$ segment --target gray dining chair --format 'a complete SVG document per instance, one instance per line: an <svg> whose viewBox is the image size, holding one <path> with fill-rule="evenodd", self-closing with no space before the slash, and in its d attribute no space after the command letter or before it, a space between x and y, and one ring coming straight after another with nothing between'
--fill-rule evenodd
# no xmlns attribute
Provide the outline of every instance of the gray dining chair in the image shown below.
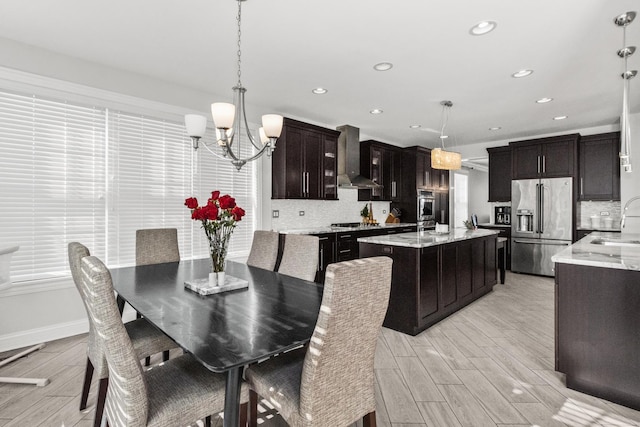
<svg viewBox="0 0 640 427"><path fill-rule="evenodd" d="M141 229L136 231L136 265L140 266L145 265L156 264L180 261L180 256L177 235L177 229L173 228L164 228L160 229Z"/></svg>
<svg viewBox="0 0 640 427"><path fill-rule="evenodd" d="M87 361L80 403L80 410L86 409L89 392L94 372L99 380L94 426L100 426L108 385L108 371L104 348L93 323L89 320L89 331L87 341ZM136 356L138 360L160 352L168 351L169 349L178 348L177 344L144 319L137 319L124 325L125 331L131 339ZM70 268L73 280L79 292L88 315L89 313L85 296L86 292L82 288L82 280L80 264L83 258L90 256L90 252L87 247L77 242L70 242L68 246L68 255Z"/></svg>
<svg viewBox="0 0 640 427"><path fill-rule="evenodd" d="M255 230L253 236L252 245L246 264L252 266L273 271L275 267L277 259L279 246L279 233L277 232L264 230Z"/></svg>
<svg viewBox="0 0 640 427"><path fill-rule="evenodd" d="M136 231L136 265L139 266L180 261L180 255L176 228L163 228L159 229L141 229ZM163 361L169 360L169 351L163 352ZM144 362L148 367L150 360L148 357ZM137 317L141 317L138 312Z"/></svg>
<svg viewBox="0 0 640 427"><path fill-rule="evenodd" d="M278 271L280 273L310 281L314 281L318 267L319 249L319 240L318 236L290 234L285 235L284 249Z"/></svg>
<svg viewBox="0 0 640 427"><path fill-rule="evenodd" d="M375 257L330 264L327 269L323 297L316 326L308 346L273 358L247 368L245 376L251 390L250 399L250 426L257 426L257 395L266 399L279 413L290 426L347 426L362 418L364 427L375 426L374 363L376 344L388 304L391 282L392 260L387 257Z"/></svg>
<svg viewBox="0 0 640 427"><path fill-rule="evenodd" d="M138 356L120 316L116 301L110 271L97 257L89 256L81 260L81 291L87 306L90 321L95 329L99 344L104 349L111 383L108 389L104 414L108 426L118 426L139 427L143 426L168 427L191 424L201 419L210 419L211 415L223 411L225 395L225 376L210 371L189 355L185 354L144 371L139 363ZM246 413L248 398L248 389L243 382L240 392L241 410L241 422L246 423Z"/></svg>

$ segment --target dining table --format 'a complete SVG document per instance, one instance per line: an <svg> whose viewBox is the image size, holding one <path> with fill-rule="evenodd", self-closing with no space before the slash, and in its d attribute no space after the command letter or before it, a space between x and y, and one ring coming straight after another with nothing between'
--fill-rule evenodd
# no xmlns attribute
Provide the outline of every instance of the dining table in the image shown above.
<svg viewBox="0 0 640 427"><path fill-rule="evenodd" d="M208 277L212 265L210 258L167 263L111 269L112 281L122 307L125 301L152 324L176 342L181 348L210 370L226 376L223 426L228 427L239 425L240 391L244 367L303 345L310 340L319 314L324 285L228 260L225 269L226 275L248 281L248 287L204 296L185 288L185 282Z"/></svg>

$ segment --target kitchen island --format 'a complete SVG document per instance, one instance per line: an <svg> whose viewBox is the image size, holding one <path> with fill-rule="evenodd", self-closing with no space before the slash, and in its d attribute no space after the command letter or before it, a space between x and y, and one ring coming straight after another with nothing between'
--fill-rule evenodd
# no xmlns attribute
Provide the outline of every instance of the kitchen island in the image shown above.
<svg viewBox="0 0 640 427"><path fill-rule="evenodd" d="M609 232L593 232L552 258L555 264L555 369L565 374L567 387L640 410L640 234L624 234Z"/></svg>
<svg viewBox="0 0 640 427"><path fill-rule="evenodd" d="M448 233L441 234L425 231L380 236L358 238L360 258L383 255L393 258L392 283L388 309L383 326L412 335L416 335L471 302L491 291L496 282L496 240L498 232L494 230L475 230L455 229Z"/></svg>

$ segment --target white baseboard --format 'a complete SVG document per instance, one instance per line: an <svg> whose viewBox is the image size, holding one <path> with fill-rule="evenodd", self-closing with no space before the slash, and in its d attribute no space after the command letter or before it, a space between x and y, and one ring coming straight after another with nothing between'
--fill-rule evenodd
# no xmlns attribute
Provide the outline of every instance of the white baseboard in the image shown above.
<svg viewBox="0 0 640 427"><path fill-rule="evenodd" d="M0 352L8 351L51 341L88 332L88 320L85 318L73 321L55 324L44 327L32 329L4 335L0 335ZM130 308L127 304L123 314L123 321L129 321L135 319L135 311Z"/></svg>

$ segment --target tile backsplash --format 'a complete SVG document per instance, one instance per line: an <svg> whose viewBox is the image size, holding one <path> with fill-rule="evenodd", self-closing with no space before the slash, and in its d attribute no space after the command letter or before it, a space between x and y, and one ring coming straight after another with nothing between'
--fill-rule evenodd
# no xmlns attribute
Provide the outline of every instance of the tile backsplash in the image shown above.
<svg viewBox="0 0 640 427"><path fill-rule="evenodd" d="M577 215L578 220L577 223L577 227L588 228L591 226L591 222L590 217L593 215L601 216L603 212L609 212L609 217L613 219L613 228L619 228L621 216L621 205L620 201L584 201L578 203L577 210L578 210Z"/></svg>
<svg viewBox="0 0 640 427"><path fill-rule="evenodd" d="M281 199L271 200L271 210L278 210L278 218L271 218L271 227L266 227L277 231L281 230L327 226L332 223L349 222L361 222L360 211L368 202L357 200L359 191L350 189L338 189L338 201ZM373 217L380 223L384 223L390 211L390 202L373 201ZM302 210L303 216L299 215Z"/></svg>

